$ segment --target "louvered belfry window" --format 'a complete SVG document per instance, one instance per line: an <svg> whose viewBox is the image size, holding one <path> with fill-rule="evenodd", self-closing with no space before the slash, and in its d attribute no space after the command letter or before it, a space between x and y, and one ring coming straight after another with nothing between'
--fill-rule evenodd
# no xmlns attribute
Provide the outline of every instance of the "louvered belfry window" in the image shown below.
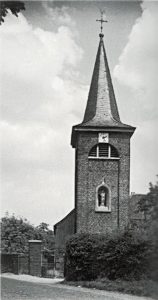
<svg viewBox="0 0 158 300"><path fill-rule="evenodd" d="M89 158L119 158L118 153L115 147L107 143L100 143L98 144L93 147L92 148L89 153Z"/></svg>
<svg viewBox="0 0 158 300"><path fill-rule="evenodd" d="M102 143L104 144L100 144L98 145L99 151L99 157L108 157L109 155L109 144L106 144Z"/></svg>
<svg viewBox="0 0 158 300"><path fill-rule="evenodd" d="M90 156L92 157L96 157L97 155L97 147L93 147L90 152Z"/></svg>
<svg viewBox="0 0 158 300"><path fill-rule="evenodd" d="M116 149L115 148L111 146L111 157L118 157L118 153Z"/></svg>

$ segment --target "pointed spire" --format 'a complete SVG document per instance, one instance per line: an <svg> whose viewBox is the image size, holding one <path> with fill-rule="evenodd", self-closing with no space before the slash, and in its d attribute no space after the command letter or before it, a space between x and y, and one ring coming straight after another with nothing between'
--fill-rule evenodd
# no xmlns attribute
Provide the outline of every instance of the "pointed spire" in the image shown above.
<svg viewBox="0 0 158 300"><path fill-rule="evenodd" d="M106 55L103 39L104 36L102 32L103 26L103 22L108 22L103 19L103 15L101 15L101 19L96 21L98 21L101 23L101 31L99 35L100 38L98 50L95 63L94 68L92 79L89 92L87 104L83 121L80 124L73 126L72 131L71 141L72 147L76 147L77 137L77 132L82 131L100 131L100 130L108 132L112 131L119 132L128 132L131 136L136 128L125 124L121 122L118 110L111 78L110 72Z"/></svg>
<svg viewBox="0 0 158 300"><path fill-rule="evenodd" d="M84 125L105 126L117 126L118 123L119 127L121 122L120 119L119 114L115 97L112 82L109 68L106 55L103 39L104 35L101 33L99 34L100 40L97 54L92 79L86 109L84 117L82 124Z"/></svg>

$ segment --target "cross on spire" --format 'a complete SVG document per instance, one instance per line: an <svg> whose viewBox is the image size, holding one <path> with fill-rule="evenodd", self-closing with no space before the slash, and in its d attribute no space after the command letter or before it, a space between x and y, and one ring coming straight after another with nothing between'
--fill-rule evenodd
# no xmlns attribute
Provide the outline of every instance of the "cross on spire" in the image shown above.
<svg viewBox="0 0 158 300"><path fill-rule="evenodd" d="M103 17L104 11L101 11L101 18L96 20L96 21L100 22L101 26L100 27L101 31L100 36L101 37L105 36L102 34L103 28L103 24L104 22L108 22L108 21L103 19Z"/></svg>

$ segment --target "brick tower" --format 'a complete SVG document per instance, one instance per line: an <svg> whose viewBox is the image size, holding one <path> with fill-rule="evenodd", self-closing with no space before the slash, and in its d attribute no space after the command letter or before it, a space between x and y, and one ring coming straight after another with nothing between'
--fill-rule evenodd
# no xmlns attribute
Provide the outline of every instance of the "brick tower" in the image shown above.
<svg viewBox="0 0 158 300"><path fill-rule="evenodd" d="M81 124L73 126L71 142L73 148L75 148L75 232L102 233L109 233L118 228L124 229L128 222L128 209L130 170L130 139L136 128L122 123L120 119L112 83L103 40L104 35L100 32L100 40L97 54L86 108L84 118Z"/></svg>

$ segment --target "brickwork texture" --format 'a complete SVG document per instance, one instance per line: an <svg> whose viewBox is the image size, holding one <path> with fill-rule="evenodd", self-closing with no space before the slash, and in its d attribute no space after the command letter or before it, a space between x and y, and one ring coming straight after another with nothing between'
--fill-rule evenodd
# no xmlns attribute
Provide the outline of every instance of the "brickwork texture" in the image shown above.
<svg viewBox="0 0 158 300"><path fill-rule="evenodd" d="M30 241L29 242L29 274L33 276L36 276L41 277L41 271L42 257L41 246L42 242L38 240L32 240Z"/></svg>
<svg viewBox="0 0 158 300"><path fill-rule="evenodd" d="M129 188L130 158L130 137L128 133L119 133L111 132L109 135L109 143L117 149L119 153L119 159L89 159L88 154L92 147L98 143L98 134L94 132L93 133L87 132L89 133L78 133L78 142L76 152L76 193L75 197L76 211L76 226L77 232L104 233L102 234L110 233L118 228L123 229L127 226L128 220L128 210ZM95 212L96 194L96 190L98 186L102 184L103 180L104 180L106 186L109 188L111 201L111 212Z"/></svg>

